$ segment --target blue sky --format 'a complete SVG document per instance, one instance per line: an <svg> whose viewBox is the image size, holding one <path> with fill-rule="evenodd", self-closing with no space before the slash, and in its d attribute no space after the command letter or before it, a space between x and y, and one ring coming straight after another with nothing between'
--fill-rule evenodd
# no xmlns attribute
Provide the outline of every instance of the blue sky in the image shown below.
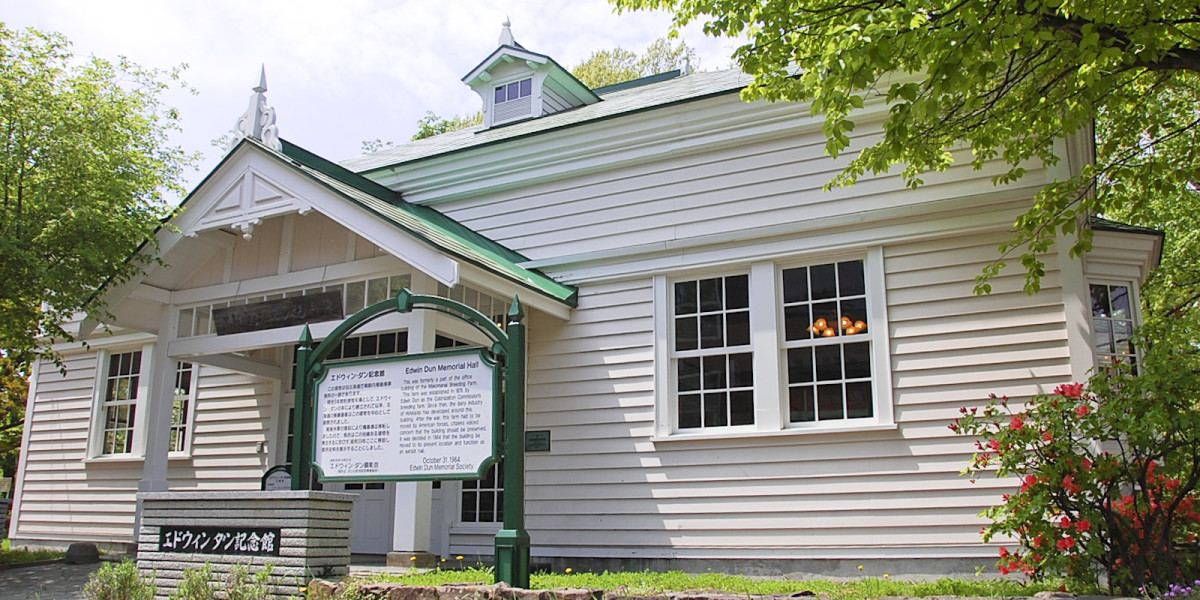
<svg viewBox="0 0 1200 600"><path fill-rule="evenodd" d="M182 111L184 131L175 139L185 149L206 154L197 172L188 175L189 186L198 182L218 161L222 152L210 142L229 131L245 108L262 64L266 65L269 104L276 109L281 137L336 161L359 154L363 140L405 141L414 133L416 121L429 109L443 116L477 111L481 100L459 80L496 47L503 20L509 17L516 40L530 50L549 55L569 69L595 51L618 46L638 52L670 30L670 17L662 13L616 14L606 0L512 0L496 1L474 0L321 0L262 1L230 0L0 0L0 18L10 27L31 27L63 33L73 42L77 54L114 58L121 54L144 66L165 67L187 63L186 80L199 94L172 93L167 101ZM702 69L727 68L736 42L704 37L696 24L684 31L684 39L698 50Z"/></svg>

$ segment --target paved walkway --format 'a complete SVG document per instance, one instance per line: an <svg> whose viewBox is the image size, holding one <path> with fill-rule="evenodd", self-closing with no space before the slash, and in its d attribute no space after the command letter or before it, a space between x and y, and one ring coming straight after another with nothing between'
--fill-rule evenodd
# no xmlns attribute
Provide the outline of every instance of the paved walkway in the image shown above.
<svg viewBox="0 0 1200 600"><path fill-rule="evenodd" d="M19 567L0 570L0 600L75 600L83 598L82 589L91 573L99 568L100 564L80 565L70 565L60 562L51 564Z"/></svg>
<svg viewBox="0 0 1200 600"><path fill-rule="evenodd" d="M83 565L69 565L62 562L49 564L17 567L0 570L0 600L80 600L84 598L82 591L91 573L99 569L102 563ZM352 572L386 571L389 569L383 566L383 557L355 555L351 566Z"/></svg>

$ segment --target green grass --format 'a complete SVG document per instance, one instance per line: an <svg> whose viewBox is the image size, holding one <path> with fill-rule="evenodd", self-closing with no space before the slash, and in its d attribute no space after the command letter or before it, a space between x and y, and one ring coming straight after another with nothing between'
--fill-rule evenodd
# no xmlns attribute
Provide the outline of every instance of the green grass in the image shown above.
<svg viewBox="0 0 1200 600"><path fill-rule="evenodd" d="M14 549L10 548L12 542L8 539L4 539L0 544L0 564L14 564L61 558L66 554L62 551L50 550L30 550L22 548Z"/></svg>
<svg viewBox="0 0 1200 600"><path fill-rule="evenodd" d="M816 579L800 581L773 579L753 579L748 577L710 573L693 575L674 571L662 573L645 572L595 573L535 573L531 575L531 589L577 588L593 588L633 595L648 595L666 592L699 591L719 591L741 595L790 594L806 591L846 600L895 596L929 597L934 596L985 597L1030 596L1040 591L1059 590L1061 581L1025 583L1010 579L943 579L931 582L909 582L893 579L888 576L867 577L844 581ZM393 582L411 585L439 585L449 583L468 583L491 584L494 580L491 569L474 568L462 570L436 570L422 573L377 575L365 580L371 582ZM1089 592L1093 590L1071 590L1078 592Z"/></svg>

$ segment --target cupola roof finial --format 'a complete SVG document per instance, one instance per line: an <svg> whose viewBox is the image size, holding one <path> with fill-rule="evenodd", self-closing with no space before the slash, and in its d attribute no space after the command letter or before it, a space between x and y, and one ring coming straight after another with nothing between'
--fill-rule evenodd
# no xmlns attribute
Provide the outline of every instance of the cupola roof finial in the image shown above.
<svg viewBox="0 0 1200 600"><path fill-rule="evenodd" d="M506 18L502 25L502 30L499 39L499 46L509 46L520 47L516 42L511 30L511 23L509 18L506 14Z"/></svg>
<svg viewBox="0 0 1200 600"><path fill-rule="evenodd" d="M260 74L260 78L256 86L252 88L252 93L247 111L236 121L234 143L240 138L252 138L277 151L281 150L281 143L279 139L277 130L275 110L267 105L265 94L267 90L267 84L265 74L265 65L263 65Z"/></svg>

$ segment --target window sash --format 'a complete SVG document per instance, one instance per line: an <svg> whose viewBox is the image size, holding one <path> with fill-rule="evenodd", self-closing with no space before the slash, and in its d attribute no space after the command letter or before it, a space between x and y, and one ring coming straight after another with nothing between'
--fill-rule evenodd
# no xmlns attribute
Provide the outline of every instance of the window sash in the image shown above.
<svg viewBox="0 0 1200 600"><path fill-rule="evenodd" d="M198 365L177 360L176 365L174 393L168 450L173 453L186 453L190 448L190 438L193 416L194 402L198 385Z"/></svg>
<svg viewBox="0 0 1200 600"><path fill-rule="evenodd" d="M781 369L787 391L788 421L792 425L874 418L876 413L872 362L873 346L869 333L869 291L866 280L866 265L861 258L779 268L782 344L784 359Z"/></svg>
<svg viewBox="0 0 1200 600"><path fill-rule="evenodd" d="M463 523L503 523L503 500L504 496L503 477L503 461L499 460L490 467L482 479L478 480L465 480L461 481L459 521Z"/></svg>
<svg viewBox="0 0 1200 600"><path fill-rule="evenodd" d="M1097 367L1107 366L1117 362L1134 365L1138 364L1138 352L1132 341L1133 332L1139 324L1139 302L1136 296L1136 288L1133 282L1122 281L1118 282L1088 281L1091 304L1090 313L1092 332L1090 343Z"/></svg>
<svg viewBox="0 0 1200 600"><path fill-rule="evenodd" d="M120 353L111 353L106 356L106 368L103 378L103 394L99 410L102 421L100 432L100 444L99 453L103 455L122 455L132 453L136 426L138 400L141 374L142 350Z"/></svg>
<svg viewBox="0 0 1200 600"><path fill-rule="evenodd" d="M750 330L751 305L748 272L676 280L671 284L670 317L671 368L675 392L673 400L676 406L674 428L678 430L696 430L755 425L754 354Z"/></svg>

